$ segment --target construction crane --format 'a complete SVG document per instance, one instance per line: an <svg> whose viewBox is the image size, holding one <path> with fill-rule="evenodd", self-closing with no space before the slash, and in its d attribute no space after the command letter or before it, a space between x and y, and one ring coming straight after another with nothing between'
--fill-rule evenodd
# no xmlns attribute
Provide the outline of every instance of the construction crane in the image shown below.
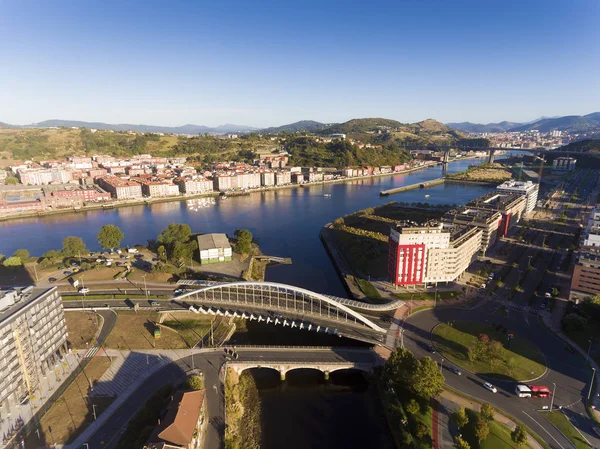
<svg viewBox="0 0 600 449"><path fill-rule="evenodd" d="M534 162L537 158L538 159L540 160L540 167L538 173L538 182L541 184L542 177L544 165L545 161L546 161L545 156L542 156L534 155Z"/></svg>

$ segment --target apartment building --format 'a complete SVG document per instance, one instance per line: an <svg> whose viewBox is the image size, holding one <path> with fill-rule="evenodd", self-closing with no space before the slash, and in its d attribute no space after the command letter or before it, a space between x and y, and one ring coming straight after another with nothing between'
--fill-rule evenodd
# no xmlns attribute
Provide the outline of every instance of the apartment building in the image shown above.
<svg viewBox="0 0 600 449"><path fill-rule="evenodd" d="M261 185L264 186L271 186L275 185L275 173L271 172L263 172L260 174L261 180Z"/></svg>
<svg viewBox="0 0 600 449"><path fill-rule="evenodd" d="M66 183L73 180L73 173L71 170L60 168L43 169L39 168L21 168L17 170L17 176L23 185L46 185L54 182L59 183Z"/></svg>
<svg viewBox="0 0 600 449"><path fill-rule="evenodd" d="M565 172L575 170L576 166L577 160L571 157L559 157L555 159L554 158L552 168L553 172Z"/></svg>
<svg viewBox="0 0 600 449"><path fill-rule="evenodd" d="M498 230L502 220L502 216L500 212L494 210L473 208L468 206L464 206L450 211L445 214L442 220L449 225L452 225L476 227L482 230L481 246L480 250L484 255L490 247L494 245L498 237Z"/></svg>
<svg viewBox="0 0 600 449"><path fill-rule="evenodd" d="M114 176L109 176L105 177L97 178L97 184L102 188L111 194L113 198L120 199L134 199L142 197L142 191L141 186L139 183Z"/></svg>
<svg viewBox="0 0 600 449"><path fill-rule="evenodd" d="M213 180L193 180L180 178L176 181L179 187L179 191L184 194L198 194L212 192L213 190Z"/></svg>
<svg viewBox="0 0 600 449"><path fill-rule="evenodd" d="M85 202L94 202L107 201L111 199L111 194L105 191L98 186L91 186L87 187L67 184L68 185L52 186L44 187L43 190L46 203L46 206L55 207L64 207L81 205Z"/></svg>
<svg viewBox="0 0 600 449"><path fill-rule="evenodd" d="M171 183L156 181L149 180L140 181L142 191L142 195L153 198L173 196L178 196L180 192L179 186Z"/></svg>
<svg viewBox="0 0 600 449"><path fill-rule="evenodd" d="M455 227L451 229L445 227L443 223L434 221L421 224L410 222L400 222L396 228L391 229L388 243L389 247L388 260L388 274L392 282L396 285L412 285L455 281L475 258L481 246L482 230L476 227Z"/></svg>
<svg viewBox="0 0 600 449"><path fill-rule="evenodd" d="M515 226L521 219L525 213L527 202L526 197L518 193L514 193L500 192L496 191L485 194L467 203L467 207L476 209L497 211L501 213L502 218L498 228L498 238L507 234L511 228Z"/></svg>
<svg viewBox="0 0 600 449"><path fill-rule="evenodd" d="M283 171L281 172L277 172L275 175L275 184L279 186L280 185L287 185L291 184L292 180L291 179L291 172L287 171Z"/></svg>
<svg viewBox="0 0 600 449"><path fill-rule="evenodd" d="M588 296L600 294L600 207L596 206L589 218L587 227L582 234L579 247L575 255L575 264L571 284L571 299L582 299Z"/></svg>
<svg viewBox="0 0 600 449"><path fill-rule="evenodd" d="M501 192L518 193L525 196L527 201L526 205L525 214L529 214L536 207L539 190L539 184L535 184L530 181L522 182L524 181L514 181L510 180L505 182L497 187L497 191Z"/></svg>
<svg viewBox="0 0 600 449"><path fill-rule="evenodd" d="M0 365L0 410L6 411L10 403L18 403L23 397L32 395L39 389L43 378L59 361L67 350L67 331L61 299L56 287L48 288L27 287L22 289L0 290L0 334L2 361Z"/></svg>

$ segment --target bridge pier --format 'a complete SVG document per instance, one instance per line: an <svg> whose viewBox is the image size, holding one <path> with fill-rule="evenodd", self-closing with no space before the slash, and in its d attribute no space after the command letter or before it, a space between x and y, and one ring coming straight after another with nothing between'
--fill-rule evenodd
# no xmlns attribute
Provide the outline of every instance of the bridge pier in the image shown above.
<svg viewBox="0 0 600 449"><path fill-rule="evenodd" d="M451 149L448 148L444 149L444 153L442 162L445 164L446 164L449 162L450 154L450 150Z"/></svg>
<svg viewBox="0 0 600 449"><path fill-rule="evenodd" d="M280 371L280 379L282 382L286 380L286 372L284 371Z"/></svg>
<svg viewBox="0 0 600 449"><path fill-rule="evenodd" d="M322 372L324 373L324 378L327 382L329 380L330 372L326 370Z"/></svg>
<svg viewBox="0 0 600 449"><path fill-rule="evenodd" d="M488 163L490 163L490 164L494 162L495 150L493 149L491 149L489 150Z"/></svg>

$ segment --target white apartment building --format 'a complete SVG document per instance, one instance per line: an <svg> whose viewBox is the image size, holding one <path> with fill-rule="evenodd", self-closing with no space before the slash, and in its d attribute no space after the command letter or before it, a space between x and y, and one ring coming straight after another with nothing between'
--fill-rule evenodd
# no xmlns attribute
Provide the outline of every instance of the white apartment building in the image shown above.
<svg viewBox="0 0 600 449"><path fill-rule="evenodd" d="M539 190L539 184L534 183L530 181L522 182L524 181L514 181L510 180L505 182L497 187L497 190L501 192L516 192L526 196L527 200L527 206L526 204L525 214L529 213L536 207Z"/></svg>
<svg viewBox="0 0 600 449"><path fill-rule="evenodd" d="M0 351L1 355L0 372L0 410L3 414L7 411L8 403L17 403L26 395L34 395L46 373L52 370L66 351L67 332L61 298L56 287L48 288L27 287L23 289L0 290Z"/></svg>
<svg viewBox="0 0 600 449"><path fill-rule="evenodd" d="M284 171L282 172L277 172L275 176L275 184L278 185L286 185L291 184L291 172L289 171Z"/></svg>
<svg viewBox="0 0 600 449"><path fill-rule="evenodd" d="M392 228L389 237L388 275L395 285L412 285L454 281L470 264L475 258L481 246L482 231L474 227L463 227L451 229L445 228L442 223L434 222L422 224L404 222L398 225L396 229Z"/></svg>
<svg viewBox="0 0 600 449"><path fill-rule="evenodd" d="M264 186L271 186L275 185L275 173L271 172L264 172L260 174L261 180L261 185Z"/></svg>
<svg viewBox="0 0 600 449"><path fill-rule="evenodd" d="M213 190L213 180L196 180L180 179L178 182L180 192L187 194L198 194L212 192Z"/></svg>

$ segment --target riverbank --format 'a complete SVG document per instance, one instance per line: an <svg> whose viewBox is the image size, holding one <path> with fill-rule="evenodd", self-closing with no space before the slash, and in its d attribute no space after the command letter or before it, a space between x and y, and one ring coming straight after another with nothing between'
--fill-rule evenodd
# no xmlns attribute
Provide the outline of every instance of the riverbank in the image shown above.
<svg viewBox="0 0 600 449"><path fill-rule="evenodd" d="M260 400L256 383L254 379L248 371L239 375L231 369L227 369L226 373L225 388L225 435L224 440L226 449L256 448L261 446L261 417Z"/></svg>
<svg viewBox="0 0 600 449"><path fill-rule="evenodd" d="M221 196L221 192L209 192L195 195L176 196L160 198L146 198L139 200L127 200L123 201L89 205L79 208L54 210L26 213L16 215L0 216L0 222L26 218L44 217L57 215L78 214L83 212L99 210L108 210L132 206L146 206L156 204L179 201L185 201L210 197L217 197ZM259 193L286 189L303 188L321 185L346 183L355 181L402 174L407 174L436 166L441 164L440 162L430 161L426 161L423 165L406 170L388 173L384 173L348 178L344 178L301 184L291 184L287 185L263 187L242 192L227 193L225 196L246 196L255 193Z"/></svg>

